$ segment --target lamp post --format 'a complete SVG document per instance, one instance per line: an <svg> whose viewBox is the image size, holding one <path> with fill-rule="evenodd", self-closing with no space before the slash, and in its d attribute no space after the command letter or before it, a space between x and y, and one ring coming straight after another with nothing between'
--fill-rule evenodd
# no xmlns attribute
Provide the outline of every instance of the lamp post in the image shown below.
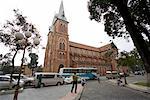
<svg viewBox="0 0 150 100"><path fill-rule="evenodd" d="M18 100L18 94L19 90L18 92L19 88L20 78L22 72L22 68L24 61L25 52L26 48L32 45L30 41L29 43L29 39L32 35L32 33L28 31L24 33L24 35L21 33L17 33L16 32L15 37L17 41L17 44L19 48L19 49L23 50L23 55L21 60L21 64L19 72L19 75L16 88L14 95L14 96L13 100ZM39 37L37 37L37 34L36 36L33 40L33 45L37 46L38 45L40 44Z"/></svg>

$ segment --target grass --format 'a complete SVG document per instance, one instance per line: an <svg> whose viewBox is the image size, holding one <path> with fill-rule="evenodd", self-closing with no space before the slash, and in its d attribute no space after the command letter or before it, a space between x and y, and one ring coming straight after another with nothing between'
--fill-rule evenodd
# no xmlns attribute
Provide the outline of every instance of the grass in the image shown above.
<svg viewBox="0 0 150 100"><path fill-rule="evenodd" d="M133 84L138 85L149 87L150 87L150 83L144 82L138 82Z"/></svg>

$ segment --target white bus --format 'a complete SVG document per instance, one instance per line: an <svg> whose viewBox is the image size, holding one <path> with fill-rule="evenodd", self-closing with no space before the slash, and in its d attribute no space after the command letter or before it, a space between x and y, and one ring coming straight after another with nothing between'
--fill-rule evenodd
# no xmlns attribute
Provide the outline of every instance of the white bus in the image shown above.
<svg viewBox="0 0 150 100"><path fill-rule="evenodd" d="M77 75L82 78L87 79L96 79L97 77L97 68L87 67L80 67L78 68L60 68L60 70L59 74L64 77L67 78L65 77L70 77L70 76L74 74L72 73L76 72Z"/></svg>

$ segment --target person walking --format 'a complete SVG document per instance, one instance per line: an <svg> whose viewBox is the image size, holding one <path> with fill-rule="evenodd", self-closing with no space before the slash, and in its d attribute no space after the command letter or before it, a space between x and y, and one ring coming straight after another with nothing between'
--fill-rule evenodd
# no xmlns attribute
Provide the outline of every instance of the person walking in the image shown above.
<svg viewBox="0 0 150 100"><path fill-rule="evenodd" d="M117 85L120 86L122 82L121 80L121 76L119 76L117 80Z"/></svg>
<svg viewBox="0 0 150 100"><path fill-rule="evenodd" d="M98 82L100 85L100 77L97 77Z"/></svg>
<svg viewBox="0 0 150 100"><path fill-rule="evenodd" d="M72 93L75 87L75 93L77 93L77 83L78 77L74 71L74 75L72 77L73 79L71 92Z"/></svg>
<svg viewBox="0 0 150 100"><path fill-rule="evenodd" d="M42 87L41 86L42 80L42 75L41 73L38 77L38 88Z"/></svg>
<svg viewBox="0 0 150 100"><path fill-rule="evenodd" d="M81 78L81 84L83 87L86 83L86 80L83 78Z"/></svg>
<svg viewBox="0 0 150 100"><path fill-rule="evenodd" d="M97 80L100 85L100 74L97 74Z"/></svg>

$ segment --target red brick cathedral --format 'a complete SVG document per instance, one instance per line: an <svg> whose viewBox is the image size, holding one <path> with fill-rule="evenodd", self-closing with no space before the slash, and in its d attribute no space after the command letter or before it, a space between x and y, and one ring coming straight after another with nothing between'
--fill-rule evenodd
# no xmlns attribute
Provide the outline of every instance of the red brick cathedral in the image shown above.
<svg viewBox="0 0 150 100"><path fill-rule="evenodd" d="M64 12L63 2L61 2L59 13L55 15L51 26L49 30L48 37L48 39L45 54L44 66L43 70L47 72L58 72L60 68L67 67L95 67L99 70L97 71L103 75L104 73L105 75L106 70L116 70L116 65L115 58L118 52L116 46L112 43L106 45L98 48L82 44L69 41L68 26L68 22Z"/></svg>

